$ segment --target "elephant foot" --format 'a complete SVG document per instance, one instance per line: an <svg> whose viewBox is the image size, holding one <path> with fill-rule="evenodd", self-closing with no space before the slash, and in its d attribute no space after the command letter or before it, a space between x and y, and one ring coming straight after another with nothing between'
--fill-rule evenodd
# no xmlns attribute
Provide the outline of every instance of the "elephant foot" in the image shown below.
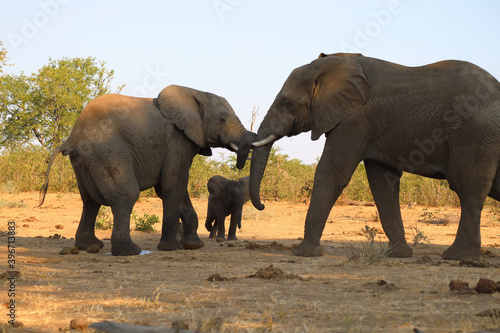
<svg viewBox="0 0 500 333"><path fill-rule="evenodd" d="M172 241L168 241L161 239L157 247L158 250L165 251L171 251L180 250L184 249L182 243L176 240L176 239Z"/></svg>
<svg viewBox="0 0 500 333"><path fill-rule="evenodd" d="M225 240L225 238L223 237L216 237L216 241L219 242L224 242Z"/></svg>
<svg viewBox="0 0 500 333"><path fill-rule="evenodd" d="M234 235L228 235L228 236L227 240L230 241L234 241L239 239Z"/></svg>
<svg viewBox="0 0 500 333"><path fill-rule="evenodd" d="M321 256L325 253L323 249L319 243L313 243L307 242L304 240L296 247L292 250L292 253L297 256L310 257L316 257Z"/></svg>
<svg viewBox="0 0 500 333"><path fill-rule="evenodd" d="M401 258L405 258L412 257L413 255L413 251L411 247L406 243L389 243L389 247L387 251L387 255L388 257Z"/></svg>
<svg viewBox="0 0 500 333"><path fill-rule="evenodd" d="M209 238L216 238L216 231L212 230L210 233Z"/></svg>
<svg viewBox="0 0 500 333"><path fill-rule="evenodd" d="M132 241L126 242L114 242L112 241L111 251L112 255L117 256L122 256L137 255L141 253L141 248Z"/></svg>
<svg viewBox="0 0 500 333"><path fill-rule="evenodd" d="M80 250L85 250L92 246L96 246L95 245L99 246L100 249L104 247L104 243L96 237L94 235L94 237L87 239L82 239L76 238L74 246L78 248Z"/></svg>
<svg viewBox="0 0 500 333"><path fill-rule="evenodd" d="M204 246L204 244L202 240L200 238L196 237L197 238L183 240L181 241L182 243L183 249L190 250L195 250L200 248Z"/></svg>
<svg viewBox="0 0 500 333"><path fill-rule="evenodd" d="M448 260L462 260L466 259L479 260L481 256L480 247L469 247L457 245L454 243L446 250L441 254L441 258Z"/></svg>

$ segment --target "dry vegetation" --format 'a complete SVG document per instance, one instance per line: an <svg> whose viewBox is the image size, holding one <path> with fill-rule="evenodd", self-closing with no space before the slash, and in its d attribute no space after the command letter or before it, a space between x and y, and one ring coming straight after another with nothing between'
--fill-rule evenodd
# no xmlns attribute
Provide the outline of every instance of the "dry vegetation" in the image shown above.
<svg viewBox="0 0 500 333"><path fill-rule="evenodd" d="M208 238L208 233L203 227L206 211L206 200L194 199L200 222L199 234L206 246L195 251L156 252L161 225L156 224L154 233L132 231L133 239L150 254L130 257L114 257L109 255L111 230L97 230L98 237L105 240L105 248L96 254L81 252L75 255L58 255L61 248L72 244L81 211L81 202L77 194L49 194L42 208L33 208L39 199L36 192L14 194L0 193L0 230L6 231L8 220L15 220L17 225L16 248L16 268L21 271L16 285L17 319L24 324L19 328L4 327L7 332L47 332L68 331L71 319L83 315L93 321L111 320L146 325L171 327L172 323L182 321L194 329L229 332L412 332L415 327L422 332L470 332L500 326L500 318L477 315L493 309L500 309L500 293L487 294L451 292L448 286L451 279L469 282L472 288L481 277L500 281L500 223L497 216L488 208L484 209L482 223L482 244L491 253L483 257L477 267L441 260L439 255L453 240L457 227L458 208L402 207L408 242L413 243L416 234L421 236L412 259L360 259L367 251L375 253L386 241L374 207L354 206L334 206L327 224L322 241L327 254L319 258L304 258L291 255L290 250L302 235L307 205L268 201L266 210L258 212L249 205L245 206L242 227L237 233L239 241L219 243ZM156 198L142 198L135 206L136 214L161 214L161 201ZM0 240L0 251L6 263L6 239L4 235ZM372 250L364 229L374 232L375 240ZM8 301L6 293L2 293L2 304ZM61 238L48 238L60 233ZM6 288L9 281L1 280Z"/></svg>

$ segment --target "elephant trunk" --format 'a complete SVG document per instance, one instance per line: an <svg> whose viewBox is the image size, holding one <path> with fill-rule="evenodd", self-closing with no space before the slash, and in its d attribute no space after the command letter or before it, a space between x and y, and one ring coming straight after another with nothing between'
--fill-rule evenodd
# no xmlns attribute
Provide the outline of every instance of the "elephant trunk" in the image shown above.
<svg viewBox="0 0 500 333"><path fill-rule="evenodd" d="M259 210L263 210L266 206L261 203L260 196L260 185L262 180L269 156L273 143L269 143L269 144L259 147L253 149L250 171L250 181L249 186L250 198L255 208Z"/></svg>
<svg viewBox="0 0 500 333"><path fill-rule="evenodd" d="M265 207L261 202L260 197L260 186L267 164L270 152L274 142L289 133L292 127L293 119L287 115L280 112L275 108L273 104L260 125L257 136L258 142L253 143L254 148L253 150L250 171L250 183L249 187L250 191L250 198L254 207L262 211Z"/></svg>
<svg viewBox="0 0 500 333"><path fill-rule="evenodd" d="M237 151L237 161L236 166L238 169L242 169L245 165L247 159L251 149L252 149L252 143L256 140L257 136L257 134L249 131L247 131L242 137L238 144L237 145L238 150Z"/></svg>

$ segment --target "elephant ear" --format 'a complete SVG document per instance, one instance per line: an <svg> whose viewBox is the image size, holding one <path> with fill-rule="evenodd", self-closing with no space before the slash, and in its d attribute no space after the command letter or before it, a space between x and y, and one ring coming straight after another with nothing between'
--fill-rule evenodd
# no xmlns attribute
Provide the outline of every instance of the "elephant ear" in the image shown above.
<svg viewBox="0 0 500 333"><path fill-rule="evenodd" d="M364 74L363 70L361 66L354 57L329 57L331 56L314 61L318 67L317 74L313 83L311 110L311 136L312 140L317 140L321 135L330 131L344 118L360 110L366 102L368 90L370 85Z"/></svg>
<svg viewBox="0 0 500 333"><path fill-rule="evenodd" d="M163 116L171 121L174 126L185 133L188 138L200 147L205 148L205 133L203 123L204 114L203 105L200 101L202 92L185 87L172 85L163 89L158 96L157 101L158 107ZM207 154L205 151L201 154Z"/></svg>

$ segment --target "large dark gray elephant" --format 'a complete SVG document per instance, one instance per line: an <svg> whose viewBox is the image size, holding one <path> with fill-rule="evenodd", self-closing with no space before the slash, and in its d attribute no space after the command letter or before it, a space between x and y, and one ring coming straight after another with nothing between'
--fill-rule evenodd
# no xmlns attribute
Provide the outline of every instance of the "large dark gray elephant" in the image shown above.
<svg viewBox="0 0 500 333"><path fill-rule="evenodd" d="M207 210L207 216L205 224L206 229L211 232L209 238L216 238L217 241L224 241L225 229L225 218L231 214L230 225L228 232L228 240L237 240L236 233L236 227L241 228L242 210L245 203L250 199L249 194L249 177L243 177L236 180L231 180L218 175L210 178L207 184L209 194Z"/></svg>
<svg viewBox="0 0 500 333"><path fill-rule="evenodd" d="M455 241L441 256L446 259L480 258L480 216L484 201L489 196L500 201L500 83L484 70L470 63L459 61L444 61L420 67L408 67L356 54L336 54L327 56L322 54L320 58L294 70L285 82L259 128L258 137L262 146L253 150L250 178L250 195L255 208L264 209L259 197L259 189L272 143L282 137L310 131L313 141L325 134L326 142L316 170L311 201L306 218L304 239L292 253L301 256L320 256L323 252L320 241L329 212L360 162L364 161L369 182L385 233L389 239L391 257L410 257L413 253L406 241L399 204L399 187L402 170L428 177L447 180L451 189L457 193L461 204L461 216Z"/></svg>
<svg viewBox="0 0 500 333"><path fill-rule="evenodd" d="M211 155L210 147L233 147L254 140L255 134L245 130L229 103L222 97L188 88L172 85L161 91L157 98L138 98L112 94L99 97L90 102L83 110L66 142L53 151L47 169L45 183L42 187L40 206L43 202L48 186L50 167L58 154L69 155L76 177L83 204L83 210L74 245L81 249L85 249L92 245L104 246L94 233L95 220L101 205L111 206L114 219L111 241L113 255L137 255L142 251L130 238L130 215L141 190L153 187L163 202L163 217L162 234L158 250L196 249L204 245L197 235L198 219L187 192L189 172L193 157L197 154ZM176 238L180 217L183 222L184 234L180 243Z"/></svg>

